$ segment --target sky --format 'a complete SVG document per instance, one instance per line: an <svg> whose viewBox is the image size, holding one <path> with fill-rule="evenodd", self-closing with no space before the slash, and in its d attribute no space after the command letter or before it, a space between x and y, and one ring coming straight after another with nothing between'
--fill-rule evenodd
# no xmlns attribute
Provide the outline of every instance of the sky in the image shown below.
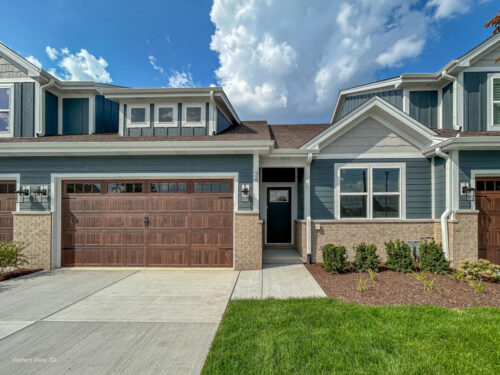
<svg viewBox="0 0 500 375"><path fill-rule="evenodd" d="M0 41L45 70L64 80L89 80L131 87L161 87L222 86L242 120L268 120L271 124L329 122L340 89L412 72L435 72L451 60L460 56L492 34L482 26L498 12L498 4L492 0L203 0L122 0L118 1L100 0L73 1L69 0L0 0L2 15Z"/></svg>

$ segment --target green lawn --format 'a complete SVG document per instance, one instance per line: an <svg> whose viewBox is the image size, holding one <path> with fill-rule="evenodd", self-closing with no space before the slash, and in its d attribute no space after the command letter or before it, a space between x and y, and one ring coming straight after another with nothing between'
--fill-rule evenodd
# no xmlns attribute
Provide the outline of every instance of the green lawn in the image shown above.
<svg viewBox="0 0 500 375"><path fill-rule="evenodd" d="M479 307L457 310L428 306L375 307L343 303L330 298L323 299L244 301L230 302L205 364L203 374L406 374L500 374L500 309Z"/></svg>

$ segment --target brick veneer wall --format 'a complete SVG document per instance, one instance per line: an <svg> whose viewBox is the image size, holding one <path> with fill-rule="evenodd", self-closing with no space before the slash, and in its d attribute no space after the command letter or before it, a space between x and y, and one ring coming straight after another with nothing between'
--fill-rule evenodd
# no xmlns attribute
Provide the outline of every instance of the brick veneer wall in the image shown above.
<svg viewBox="0 0 500 375"><path fill-rule="evenodd" d="M13 212L13 240L25 243L27 247L24 253L27 256L29 263L23 267L34 269L51 269L52 219L50 212Z"/></svg>
<svg viewBox="0 0 500 375"><path fill-rule="evenodd" d="M236 270L254 270L262 268L263 223L259 218L259 214L254 212L235 212L235 242L234 257L235 263L234 265Z"/></svg>

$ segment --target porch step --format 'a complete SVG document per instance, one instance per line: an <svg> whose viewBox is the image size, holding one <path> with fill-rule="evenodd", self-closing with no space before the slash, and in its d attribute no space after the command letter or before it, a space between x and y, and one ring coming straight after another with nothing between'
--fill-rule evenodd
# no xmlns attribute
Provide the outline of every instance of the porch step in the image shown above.
<svg viewBox="0 0 500 375"><path fill-rule="evenodd" d="M263 251L263 264L302 264L303 262L301 257L298 252L294 249L288 248L265 248Z"/></svg>

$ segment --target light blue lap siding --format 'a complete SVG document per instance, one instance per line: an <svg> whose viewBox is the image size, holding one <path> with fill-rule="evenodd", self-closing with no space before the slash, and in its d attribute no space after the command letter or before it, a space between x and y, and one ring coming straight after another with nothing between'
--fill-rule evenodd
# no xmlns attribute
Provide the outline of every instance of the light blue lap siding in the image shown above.
<svg viewBox="0 0 500 375"><path fill-rule="evenodd" d="M175 156L122 156L106 157L102 156L70 157L36 157L0 158L0 174L15 173L21 173L21 183L29 185L51 184L51 173L69 173L73 174L82 173L88 174L109 173L117 174L124 173L192 173L195 177L196 173L236 173L240 184L250 184L250 199L247 201L239 200L239 210L250 210L252 206L252 167L253 157L249 155L219 155L183 156L177 155ZM43 210L48 208L49 204L32 204L28 202L22 205L22 210ZM242 190L240 186L238 192Z"/></svg>
<svg viewBox="0 0 500 375"><path fill-rule="evenodd" d="M436 157L435 160L435 217L439 219L446 208L446 161L442 158Z"/></svg>
<svg viewBox="0 0 500 375"><path fill-rule="evenodd" d="M391 104L402 110L403 106L403 90L387 90L389 91L371 92L373 93L355 94L349 95L345 97L340 113L339 118L343 117L352 111L371 98L375 95L385 100Z"/></svg>
<svg viewBox="0 0 500 375"><path fill-rule="evenodd" d="M459 151L459 182L471 182L471 170L492 170L500 171L500 151ZM472 207L471 202L467 200L465 196L459 195L459 205L460 209L469 209Z"/></svg>
<svg viewBox="0 0 500 375"><path fill-rule="evenodd" d="M343 160L331 160L321 159L312 161L311 168L311 213L312 219L334 219L334 173L335 163L341 164L350 163L363 163L406 162L406 215L407 219L431 218L432 214L431 203L431 164L429 159L383 159Z"/></svg>

